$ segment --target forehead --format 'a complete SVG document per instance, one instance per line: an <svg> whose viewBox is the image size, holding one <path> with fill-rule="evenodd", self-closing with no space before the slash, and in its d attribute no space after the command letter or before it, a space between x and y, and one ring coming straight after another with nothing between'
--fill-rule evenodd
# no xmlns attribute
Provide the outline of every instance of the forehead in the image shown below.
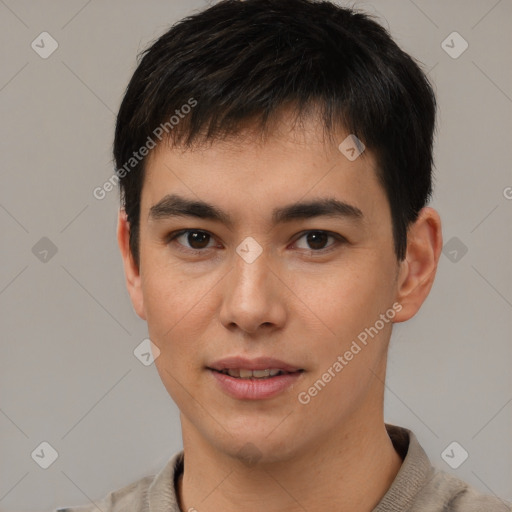
<svg viewBox="0 0 512 512"><path fill-rule="evenodd" d="M241 131L237 136L184 148L162 143L148 156L142 194L141 212L147 219L154 210L170 194L212 206L222 206L221 218L224 212L232 212L230 219L251 213L261 214L263 205L270 221L275 223L283 212L283 206L314 199L331 199L331 211L342 208L341 203L349 206L345 208L345 213L358 211L364 213L363 218L380 202L387 202L383 191L377 179L375 158L367 149L357 158L351 159L338 147L350 135L341 130L330 138L326 137L322 126L317 122L311 120L304 123L291 125L283 121L264 138L253 130Z"/></svg>

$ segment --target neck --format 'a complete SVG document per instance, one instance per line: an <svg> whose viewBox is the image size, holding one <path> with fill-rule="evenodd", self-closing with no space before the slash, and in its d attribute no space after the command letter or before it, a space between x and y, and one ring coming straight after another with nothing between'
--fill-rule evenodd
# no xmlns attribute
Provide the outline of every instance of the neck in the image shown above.
<svg viewBox="0 0 512 512"><path fill-rule="evenodd" d="M400 468L402 460L395 450L385 428L383 417L374 422L346 425L290 460L247 466L215 449L201 437L193 427L182 418L185 464L185 470L177 489L181 510L238 512L241 508L249 512L263 509L269 512L321 512L326 508L345 511L371 512L390 487Z"/></svg>

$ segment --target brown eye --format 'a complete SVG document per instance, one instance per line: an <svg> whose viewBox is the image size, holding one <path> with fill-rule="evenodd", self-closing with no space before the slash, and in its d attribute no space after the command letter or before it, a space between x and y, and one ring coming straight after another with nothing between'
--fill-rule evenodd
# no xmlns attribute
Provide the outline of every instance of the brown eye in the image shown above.
<svg viewBox="0 0 512 512"><path fill-rule="evenodd" d="M312 249L323 249L328 240L329 236L325 233L321 232L313 232L306 235L307 242Z"/></svg>
<svg viewBox="0 0 512 512"><path fill-rule="evenodd" d="M339 235L331 234L327 232L323 231L310 231L305 233L298 239L296 243L300 240L305 239L307 246L305 247L298 247L307 250L320 251L331 247L336 245L336 241L334 244L326 245L329 239L343 239Z"/></svg>
<svg viewBox="0 0 512 512"><path fill-rule="evenodd" d="M196 250L200 250L208 248L208 244L211 240L211 235L207 232L196 230L186 230L176 234L168 241L173 241L175 240L186 249Z"/></svg>

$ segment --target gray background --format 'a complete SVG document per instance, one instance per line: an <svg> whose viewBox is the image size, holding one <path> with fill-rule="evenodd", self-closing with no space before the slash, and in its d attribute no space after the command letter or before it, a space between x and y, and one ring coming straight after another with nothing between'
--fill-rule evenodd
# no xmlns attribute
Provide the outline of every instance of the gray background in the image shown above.
<svg viewBox="0 0 512 512"><path fill-rule="evenodd" d="M117 189L100 202L91 192L112 175L111 147L116 110L135 65L135 55L179 18L205 6L204 0L186 1L0 0L0 117L2 121L0 197L0 330L2 354L0 361L0 511L52 510L56 506L84 504L145 475L156 473L181 446L178 411L162 385L154 366L144 366L132 352L147 335L146 325L133 312L125 286L115 235L118 200ZM445 246L433 290L419 314L406 324L396 325L391 344L385 408L386 421L413 429L435 465L464 479L479 489L512 500L512 342L512 282L511 276L512 158L512 2L508 0L451 1L385 0L352 3L378 15L400 45L423 63L435 85L439 102L439 127L436 143L436 191L432 204L442 215ZM450 469L440 454L455 439L470 455L458 469ZM58 452L58 459L45 471L30 456L44 440ZM442 42L455 30L470 44L456 60L443 49ZM30 45L46 30L60 46L45 60ZM461 50L461 40L447 40L453 51ZM58 248L56 254L42 252L50 246L45 236Z"/></svg>

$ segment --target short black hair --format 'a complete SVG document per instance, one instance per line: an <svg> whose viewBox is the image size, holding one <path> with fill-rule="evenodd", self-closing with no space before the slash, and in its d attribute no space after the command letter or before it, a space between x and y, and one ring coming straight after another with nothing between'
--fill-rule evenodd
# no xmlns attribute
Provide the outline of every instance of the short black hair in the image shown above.
<svg viewBox="0 0 512 512"><path fill-rule="evenodd" d="M130 249L135 262L139 267L140 204L146 158L133 154L142 148L155 147L155 138L188 147L197 142L213 141L236 133L248 123L259 127L262 134L284 107L292 107L299 116L316 111L328 134L338 127L360 139L376 157L378 178L385 191L391 210L395 253L399 261L405 259L408 227L432 195L433 141L436 113L436 99L430 82L418 63L395 43L387 30L369 15L350 7L341 7L329 1L301 0L223 0L209 8L179 21L140 54L137 68L129 83L118 114L115 132L114 157L120 184L120 194L130 227Z"/></svg>

